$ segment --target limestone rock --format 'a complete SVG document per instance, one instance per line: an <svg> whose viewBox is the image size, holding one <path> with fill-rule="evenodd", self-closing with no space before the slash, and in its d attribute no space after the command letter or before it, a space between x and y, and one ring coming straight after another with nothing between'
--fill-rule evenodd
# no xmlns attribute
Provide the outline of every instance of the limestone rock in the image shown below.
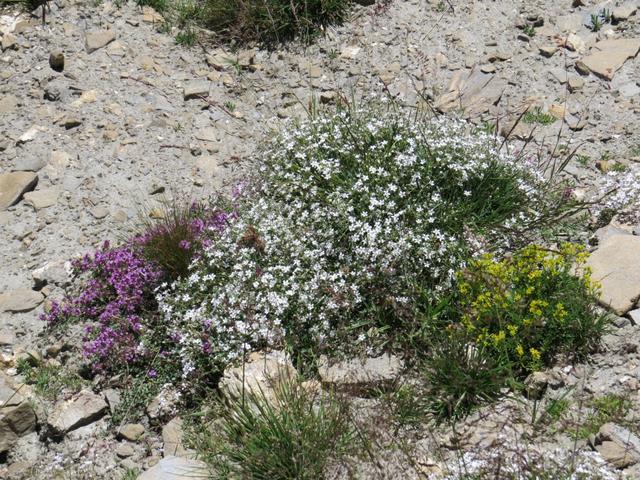
<svg viewBox="0 0 640 480"><path fill-rule="evenodd" d="M592 268L592 275L594 280L601 282L602 286L600 301L603 305L610 307L616 314L621 316L633 308L634 304L640 296L640 263L638 259L640 255L640 237L629 235L613 235L603 241L602 245L590 255L586 265Z"/></svg>
<svg viewBox="0 0 640 480"><path fill-rule="evenodd" d="M596 438L596 448L605 460L617 468L622 469L640 462L640 438L625 428L613 423L607 423L600 428Z"/></svg>
<svg viewBox="0 0 640 480"><path fill-rule="evenodd" d="M0 454L6 451L13 446L18 438L34 430L36 426L36 417L35 413L28 402L15 389L8 377L0 372Z"/></svg>
<svg viewBox="0 0 640 480"><path fill-rule="evenodd" d="M182 440L183 436L183 421L178 416L164 426L162 430L163 445L163 457L174 456L183 457L187 455L187 451L184 447Z"/></svg>
<svg viewBox="0 0 640 480"><path fill-rule="evenodd" d="M0 45L3 51L9 49L17 49L18 45L18 41L16 36L11 33L7 33L2 36L2 41L1 39Z"/></svg>
<svg viewBox="0 0 640 480"><path fill-rule="evenodd" d="M622 21L626 20L633 15L636 11L638 7L636 1L631 1L617 7L613 10L612 15L613 20L618 21Z"/></svg>
<svg viewBox="0 0 640 480"><path fill-rule="evenodd" d="M541 46L543 47L539 47L539 51L542 56L549 58L551 57L557 52L558 48L554 46Z"/></svg>
<svg viewBox="0 0 640 480"><path fill-rule="evenodd" d="M44 299L42 293L28 289L15 289L17 290L8 291L0 294L0 311L5 312L10 312L14 313L25 312L32 310L42 303Z"/></svg>
<svg viewBox="0 0 640 480"><path fill-rule="evenodd" d="M62 287L68 286L71 280L71 262L58 260L52 260L54 261L47 262L41 267L32 271L32 277L36 288L40 289L46 285L54 285Z"/></svg>
<svg viewBox="0 0 640 480"><path fill-rule="evenodd" d="M153 420L164 418L170 415L175 414L176 406L179 400L180 394L175 390L171 388L165 388L156 395L147 406L146 411L149 418Z"/></svg>
<svg viewBox="0 0 640 480"><path fill-rule="evenodd" d="M201 461L188 459L179 457L169 456L161 460L154 466L142 474L138 476L137 480L191 480L194 478L208 478L209 474L206 464Z"/></svg>
<svg viewBox="0 0 640 480"><path fill-rule="evenodd" d="M132 441L137 441L145 432L145 427L140 424L127 424L123 426L118 430L118 436L127 440Z"/></svg>
<svg viewBox="0 0 640 480"><path fill-rule="evenodd" d="M30 192L24 194L24 203L33 207L36 211L53 206L57 201L59 193L58 189L44 189Z"/></svg>
<svg viewBox="0 0 640 480"><path fill-rule="evenodd" d="M131 444L127 443L123 443L119 445L118 446L115 451L116 455L120 458L127 458L132 456L136 454L135 450Z"/></svg>
<svg viewBox="0 0 640 480"><path fill-rule="evenodd" d="M61 72L64 70L65 60L64 53L60 50L55 50L50 54L49 61L50 66L54 71Z"/></svg>
<svg viewBox="0 0 640 480"><path fill-rule="evenodd" d="M501 97L506 87L506 82L494 74L484 73L479 68L475 68L468 73L457 72L452 79L447 92L439 97L434 106L443 113L462 108L465 116L470 117L476 116L488 111L491 106L497 104Z"/></svg>
<svg viewBox="0 0 640 480"><path fill-rule="evenodd" d="M362 359L357 358L331 363L328 358L324 356L320 358L318 370L322 382L344 386L352 385L354 386L361 385L385 383L394 381L399 375L402 369L403 365L400 359L392 355L386 354L378 357Z"/></svg>
<svg viewBox="0 0 640 480"><path fill-rule="evenodd" d="M16 440L20 437L34 430L36 426L37 419L34 411L28 402L24 401L19 404L14 406L4 406L0 405L0 453L5 452L14 445Z"/></svg>
<svg viewBox="0 0 640 480"><path fill-rule="evenodd" d="M49 416L47 420L48 425L55 433L64 434L70 431L91 423L99 419L104 414L108 407L103 397L88 391L82 391L76 398L65 401L57 405Z"/></svg>
<svg viewBox="0 0 640 480"><path fill-rule="evenodd" d="M5 95L0 98L0 113L8 113L12 112L16 108L18 104L18 100L15 96L11 95Z"/></svg>
<svg viewBox="0 0 640 480"><path fill-rule="evenodd" d="M251 354L244 365L227 368L224 373L219 385L220 391L229 398L234 399L242 398L243 393L248 394L252 393L259 396L263 396L266 400L275 405L277 388L285 382L296 379L297 372L287 355L283 352L276 351L267 353L255 352Z"/></svg>
<svg viewBox="0 0 640 480"><path fill-rule="evenodd" d="M595 52L590 54L582 60L586 67L595 74L607 80L611 80L616 72L628 59L636 56L640 50L640 38L629 38L625 39L611 39L598 42L594 47Z"/></svg>
<svg viewBox="0 0 640 480"><path fill-rule="evenodd" d="M91 53L107 45L116 39L116 33L112 30L101 30L99 31L87 32L85 39L85 47L87 52Z"/></svg>
<svg viewBox="0 0 640 480"><path fill-rule="evenodd" d="M38 181L38 176L32 172L11 172L0 174L0 210L3 210L12 205L18 202L24 193L34 189Z"/></svg>
<svg viewBox="0 0 640 480"><path fill-rule="evenodd" d="M183 94L185 100L187 100L202 97L207 97L209 93L211 85L208 80L196 80L185 83Z"/></svg>

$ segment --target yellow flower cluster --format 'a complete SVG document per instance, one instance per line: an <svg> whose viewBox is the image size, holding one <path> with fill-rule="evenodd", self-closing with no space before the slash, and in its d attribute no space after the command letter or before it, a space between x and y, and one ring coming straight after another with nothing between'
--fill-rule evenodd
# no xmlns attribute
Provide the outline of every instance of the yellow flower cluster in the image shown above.
<svg viewBox="0 0 640 480"><path fill-rule="evenodd" d="M561 329L578 314L573 306L576 296L590 296L597 291L598 285L592 281L589 270L584 267L588 254L583 246L566 243L553 250L534 245L528 246L503 260L496 260L491 254L484 255L473 261L467 269L458 273L458 293L463 311L462 323L466 331L478 345L495 349L501 355L513 359L523 368L530 370L538 367L557 341L553 333Z"/></svg>

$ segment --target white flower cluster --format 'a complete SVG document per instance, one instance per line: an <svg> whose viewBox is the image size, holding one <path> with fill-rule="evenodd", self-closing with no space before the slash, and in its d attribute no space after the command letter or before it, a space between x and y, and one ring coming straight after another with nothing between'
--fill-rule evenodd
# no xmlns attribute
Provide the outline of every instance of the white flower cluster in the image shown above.
<svg viewBox="0 0 640 480"><path fill-rule="evenodd" d="M609 172L605 178L604 183L600 189L600 195L605 197L603 203L596 207L596 214L606 209L620 214L623 220L631 222L636 222L640 221L640 167L633 165L623 172L615 171Z"/></svg>
<svg viewBox="0 0 640 480"><path fill-rule="evenodd" d="M445 468L446 472L436 477L439 480L461 480L471 478L485 479L502 478L508 478L514 480L556 479L577 480L622 480L625 476L609 466L599 453L591 451L582 450L575 452L570 452L558 450L544 452L531 447L522 450L498 448L480 451L467 452Z"/></svg>
<svg viewBox="0 0 640 480"><path fill-rule="evenodd" d="M192 275L158 296L159 305L180 347L184 376L212 364L222 366L251 349L278 346L285 341L298 347L337 345L337 337L347 334L350 348L372 348L402 317L414 318L416 298L433 299L449 286L472 249L467 232L484 236L492 229L512 227L527 218L531 211L529 201L536 192L536 178L512 159L497 152L489 136L472 133L465 122L444 119L413 123L393 114L377 116L360 112L318 118L284 134L265 151L259 188L245 201L246 206L225 232L212 234L211 242L200 259L192 265Z"/></svg>

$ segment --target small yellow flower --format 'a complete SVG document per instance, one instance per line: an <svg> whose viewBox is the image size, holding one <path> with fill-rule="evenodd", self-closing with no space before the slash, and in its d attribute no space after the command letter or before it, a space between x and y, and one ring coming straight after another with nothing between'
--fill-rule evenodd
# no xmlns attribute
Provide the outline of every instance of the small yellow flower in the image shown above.
<svg viewBox="0 0 640 480"><path fill-rule="evenodd" d="M563 320L568 314L568 313L562 303L558 303L555 308L554 315L554 317L558 320Z"/></svg>
<svg viewBox="0 0 640 480"><path fill-rule="evenodd" d="M505 340L506 336L505 331L501 330L496 334L491 334L491 339L495 347L496 346L497 346Z"/></svg>
<svg viewBox="0 0 640 480"><path fill-rule="evenodd" d="M543 313L543 309L549 306L548 302L547 302L543 300L533 300L530 305L529 309L530 313L536 316L541 316Z"/></svg>
<svg viewBox="0 0 640 480"><path fill-rule="evenodd" d="M529 352L531 356L534 361L539 361L541 357L541 352L538 350L532 347L529 350Z"/></svg>
<svg viewBox="0 0 640 480"><path fill-rule="evenodd" d="M541 277L542 275L542 271L540 270L533 270L535 271L531 271L528 275L529 280L534 280Z"/></svg>
<svg viewBox="0 0 640 480"><path fill-rule="evenodd" d="M522 357L524 354L524 350L522 346L523 345L518 345L515 349L516 352L519 357Z"/></svg>
<svg viewBox="0 0 640 480"><path fill-rule="evenodd" d="M508 325L507 328L511 336L515 336L517 334L518 330L518 326L516 325Z"/></svg>

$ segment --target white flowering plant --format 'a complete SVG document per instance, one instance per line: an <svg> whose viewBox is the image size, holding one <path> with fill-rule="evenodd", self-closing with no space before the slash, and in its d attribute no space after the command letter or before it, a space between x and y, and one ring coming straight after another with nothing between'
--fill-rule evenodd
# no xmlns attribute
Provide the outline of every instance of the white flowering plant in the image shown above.
<svg viewBox="0 0 640 480"><path fill-rule="evenodd" d="M383 349L406 348L406 339L423 334L466 260L479 252L509 249L527 237L523 235L567 209L559 190L550 190L540 175L514 158L500 152L491 136L477 132L465 122L442 118L429 120L377 109L343 111L314 118L283 133L262 152L260 174L236 201L237 214L222 233L215 229L203 252L190 267L190 274L157 295L159 307L177 344L184 379L202 372L214 373L252 349L286 347L298 356L331 349L332 353L348 350L375 353Z"/></svg>

